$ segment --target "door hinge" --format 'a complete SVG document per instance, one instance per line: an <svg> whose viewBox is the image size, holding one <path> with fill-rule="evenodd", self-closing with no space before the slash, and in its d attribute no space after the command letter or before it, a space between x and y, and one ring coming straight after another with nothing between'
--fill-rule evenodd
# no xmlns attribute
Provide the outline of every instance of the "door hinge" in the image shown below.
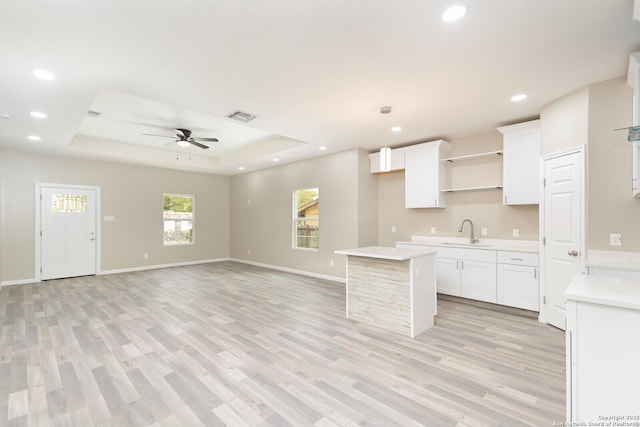
<svg viewBox="0 0 640 427"><path fill-rule="evenodd" d="M546 305L546 296L543 296L543 305Z"/></svg>

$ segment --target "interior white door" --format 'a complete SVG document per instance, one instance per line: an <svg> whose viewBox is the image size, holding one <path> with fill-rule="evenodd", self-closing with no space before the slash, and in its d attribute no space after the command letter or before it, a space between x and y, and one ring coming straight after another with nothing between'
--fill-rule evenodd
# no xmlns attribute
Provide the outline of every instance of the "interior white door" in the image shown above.
<svg viewBox="0 0 640 427"><path fill-rule="evenodd" d="M575 276L581 273L581 268L583 224L583 175L584 164L582 152L575 152L544 160L544 172L545 182L544 191L543 236L545 240L544 246L544 259L543 320L548 323L561 329L566 330L566 302L564 294L568 285Z"/></svg>
<svg viewBox="0 0 640 427"><path fill-rule="evenodd" d="M96 274L96 191L91 189L82 189L70 187L41 187L40 197L41 231L41 276L42 280L89 275Z"/></svg>

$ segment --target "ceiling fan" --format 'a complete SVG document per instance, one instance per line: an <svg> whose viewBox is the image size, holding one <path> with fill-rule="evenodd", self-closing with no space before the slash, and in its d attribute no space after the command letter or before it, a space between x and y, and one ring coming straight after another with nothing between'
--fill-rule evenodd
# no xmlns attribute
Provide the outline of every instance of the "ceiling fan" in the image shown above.
<svg viewBox="0 0 640 427"><path fill-rule="evenodd" d="M151 134L144 133L143 135L158 137L169 138L173 139L179 147L189 147L189 145L193 145L199 147L203 149L207 149L210 147L201 143L202 142L209 142L214 143L220 141L216 138L197 138L191 137L191 131L187 129L181 128L177 128L174 130L178 131L175 136L171 136Z"/></svg>

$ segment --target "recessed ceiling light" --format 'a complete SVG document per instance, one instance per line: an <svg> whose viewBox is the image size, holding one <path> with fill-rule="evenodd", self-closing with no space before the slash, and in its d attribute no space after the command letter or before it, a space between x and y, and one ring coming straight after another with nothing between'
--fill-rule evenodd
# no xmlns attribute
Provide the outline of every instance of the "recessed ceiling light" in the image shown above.
<svg viewBox="0 0 640 427"><path fill-rule="evenodd" d="M238 170L245 170L245 167L241 166L240 167L239 165Z"/></svg>
<svg viewBox="0 0 640 427"><path fill-rule="evenodd" d="M279 162L280 159L278 158L273 158L273 162Z"/></svg>
<svg viewBox="0 0 640 427"><path fill-rule="evenodd" d="M462 18L466 14L467 8L462 5L456 5L449 8L443 13L442 17L443 21L448 22L454 22Z"/></svg>
<svg viewBox="0 0 640 427"><path fill-rule="evenodd" d="M392 132L400 132L402 129L402 127L400 126L393 126L391 129Z"/></svg>
<svg viewBox="0 0 640 427"><path fill-rule="evenodd" d="M28 138L29 140L34 141L39 141L42 139L38 136L34 135L29 135Z"/></svg>
<svg viewBox="0 0 640 427"><path fill-rule="evenodd" d="M9 119L11 116L7 113L0 112L0 119Z"/></svg>
<svg viewBox="0 0 640 427"><path fill-rule="evenodd" d="M513 102L517 102L525 100L527 97L527 95L525 94L517 94L513 96L509 99Z"/></svg>
<svg viewBox="0 0 640 427"><path fill-rule="evenodd" d="M50 81L56 79L55 75L51 72L45 69L34 69L33 72L34 76L42 80Z"/></svg>
<svg viewBox="0 0 640 427"><path fill-rule="evenodd" d="M328 148L325 146L321 146L320 145L319 150L325 150Z"/></svg>
<svg viewBox="0 0 640 427"><path fill-rule="evenodd" d="M44 119L48 117L47 116L45 113L37 111L32 111L30 114L32 117L40 119Z"/></svg>

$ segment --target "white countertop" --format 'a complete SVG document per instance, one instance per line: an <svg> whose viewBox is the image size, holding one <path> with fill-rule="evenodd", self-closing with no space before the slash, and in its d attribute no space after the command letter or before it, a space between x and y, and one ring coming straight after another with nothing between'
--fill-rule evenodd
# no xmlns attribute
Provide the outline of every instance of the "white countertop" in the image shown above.
<svg viewBox="0 0 640 427"><path fill-rule="evenodd" d="M539 253L538 241L522 240L490 239L480 238L478 243L472 244L469 243L469 238L453 237L418 236L411 236L411 240L407 241L395 242L399 244L422 246L447 247L464 248L469 248L481 250L507 251Z"/></svg>
<svg viewBox="0 0 640 427"><path fill-rule="evenodd" d="M389 247L372 246L368 247L340 250L336 250L334 253L353 256L402 261L427 255L435 254L435 251L420 249L410 249Z"/></svg>
<svg viewBox="0 0 640 427"><path fill-rule="evenodd" d="M578 275L572 280L565 293L566 299L571 300L618 307L637 310L640 310L640 282L636 279L620 277L609 277L582 275Z"/></svg>

